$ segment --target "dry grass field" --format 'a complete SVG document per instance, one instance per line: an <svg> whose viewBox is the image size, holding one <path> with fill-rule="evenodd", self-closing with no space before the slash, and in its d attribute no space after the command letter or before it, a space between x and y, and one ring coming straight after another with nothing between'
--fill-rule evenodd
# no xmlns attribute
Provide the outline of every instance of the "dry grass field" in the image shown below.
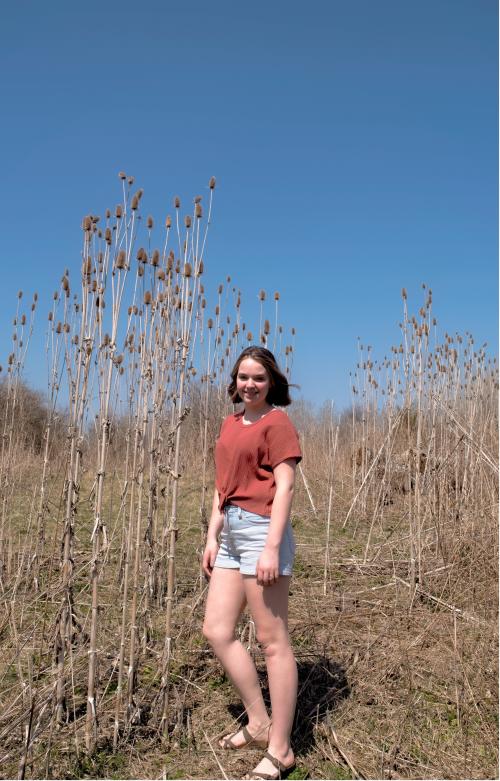
<svg viewBox="0 0 500 781"><path fill-rule="evenodd" d="M200 632L207 586L199 568L213 478L213 442L223 417L232 410L224 394L228 370L241 348L256 341L272 348L293 380L294 330L279 325L279 293L260 292L260 322L248 325L243 321L241 295L229 277L217 287L214 305L205 291L204 254L216 180L210 180L208 206L196 197L191 214L181 219L177 199L158 240L152 218L139 220L141 195L123 173L123 201L101 221L91 214L82 221L82 273L64 273L47 320L48 393L44 398L25 387L22 376L38 301L19 296L11 347L0 387L0 596L0 774L2 778L240 778L258 757L253 751L227 753L218 748L216 737L243 718L242 707ZM425 286L418 316L409 315L405 290L395 344L378 360L373 347L359 344L358 364L352 374L352 410L312 409L301 400L290 409L303 449L292 518L298 549L290 603L291 636L299 667L299 697L292 741L298 762L293 778L496 778L498 773L498 405L498 365L469 334L440 335L432 310L432 292ZM248 615L238 629L265 680L265 665Z"/></svg>

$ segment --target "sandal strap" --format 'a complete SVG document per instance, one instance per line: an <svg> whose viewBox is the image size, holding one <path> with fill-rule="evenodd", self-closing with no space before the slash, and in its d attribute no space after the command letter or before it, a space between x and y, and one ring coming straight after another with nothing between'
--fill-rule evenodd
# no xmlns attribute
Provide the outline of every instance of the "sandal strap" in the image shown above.
<svg viewBox="0 0 500 781"><path fill-rule="evenodd" d="M252 736L248 729L246 725L242 726L241 731L244 737L247 744L255 742L257 739L256 737Z"/></svg>
<svg viewBox="0 0 500 781"><path fill-rule="evenodd" d="M232 749L236 749L236 747L231 738L237 733L231 733L233 734L228 737L222 738L223 746L224 749L230 748Z"/></svg>
<svg viewBox="0 0 500 781"><path fill-rule="evenodd" d="M280 772L288 769L287 766L283 765L279 760L268 751L264 752L264 757L265 757L271 761L271 762Z"/></svg>
<svg viewBox="0 0 500 781"><path fill-rule="evenodd" d="M240 729L232 733L227 737L223 739L223 749L232 749L236 750L244 748L248 745L255 745L261 747L263 743L268 744L265 735L261 737L252 735L245 724ZM245 738L245 743L238 746L233 742L233 739L240 730ZM268 727L262 732L264 733Z"/></svg>

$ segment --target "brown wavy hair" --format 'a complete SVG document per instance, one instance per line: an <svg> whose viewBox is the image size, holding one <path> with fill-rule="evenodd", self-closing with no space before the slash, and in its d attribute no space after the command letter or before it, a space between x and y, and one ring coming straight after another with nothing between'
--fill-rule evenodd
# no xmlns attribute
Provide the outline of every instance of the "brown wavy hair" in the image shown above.
<svg viewBox="0 0 500 781"><path fill-rule="evenodd" d="M263 366L268 374L270 386L266 399L268 403L280 406L287 406L291 404L291 399L289 393L290 384L279 368L273 353L264 347L253 345L243 350L239 356L231 371L231 381L228 387L228 393L234 405L242 401L237 391L237 376L241 362L245 359L252 358Z"/></svg>

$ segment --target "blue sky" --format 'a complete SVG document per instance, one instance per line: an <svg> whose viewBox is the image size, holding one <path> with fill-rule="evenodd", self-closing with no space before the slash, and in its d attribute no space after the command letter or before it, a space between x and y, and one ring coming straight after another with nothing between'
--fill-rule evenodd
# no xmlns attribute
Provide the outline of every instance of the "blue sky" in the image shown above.
<svg viewBox="0 0 500 781"><path fill-rule="evenodd" d="M31 383L43 385L45 375L41 343L51 296L66 265L79 274L82 215L101 214L121 198L117 172L123 168L144 189L143 210L162 222L176 193L187 204L196 193L204 194L211 174L217 177L215 212L206 259L207 285L214 288L229 274L242 292L247 319L258 318L258 290L281 291L281 320L297 329L294 375L305 397L315 402L332 399L341 407L349 403L349 371L356 365L356 336L373 345L375 356L382 357L399 338L402 286L407 287L412 311L421 307L421 282L433 288L433 304L441 332L470 331L496 355L498 348L498 195L498 12L495 0L360 0L182 3L148 0L74 3L22 1L2 5L0 16L2 183L0 201L2 272L0 311L4 355L10 351L10 326L18 289L40 293L40 313L27 374Z"/></svg>

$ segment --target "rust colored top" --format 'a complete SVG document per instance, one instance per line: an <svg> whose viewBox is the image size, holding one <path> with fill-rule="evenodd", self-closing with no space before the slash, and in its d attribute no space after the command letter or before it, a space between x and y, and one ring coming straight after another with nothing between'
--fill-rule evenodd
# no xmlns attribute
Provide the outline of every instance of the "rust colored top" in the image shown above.
<svg viewBox="0 0 500 781"><path fill-rule="evenodd" d="M273 470L278 464L289 458L295 458L298 464L302 457L297 432L287 415L281 410L275 408L252 424L243 424L243 412L230 415L224 420L215 448L216 478L216 486L219 496L219 511L228 503L235 504L251 512L270 517L276 486Z"/></svg>

